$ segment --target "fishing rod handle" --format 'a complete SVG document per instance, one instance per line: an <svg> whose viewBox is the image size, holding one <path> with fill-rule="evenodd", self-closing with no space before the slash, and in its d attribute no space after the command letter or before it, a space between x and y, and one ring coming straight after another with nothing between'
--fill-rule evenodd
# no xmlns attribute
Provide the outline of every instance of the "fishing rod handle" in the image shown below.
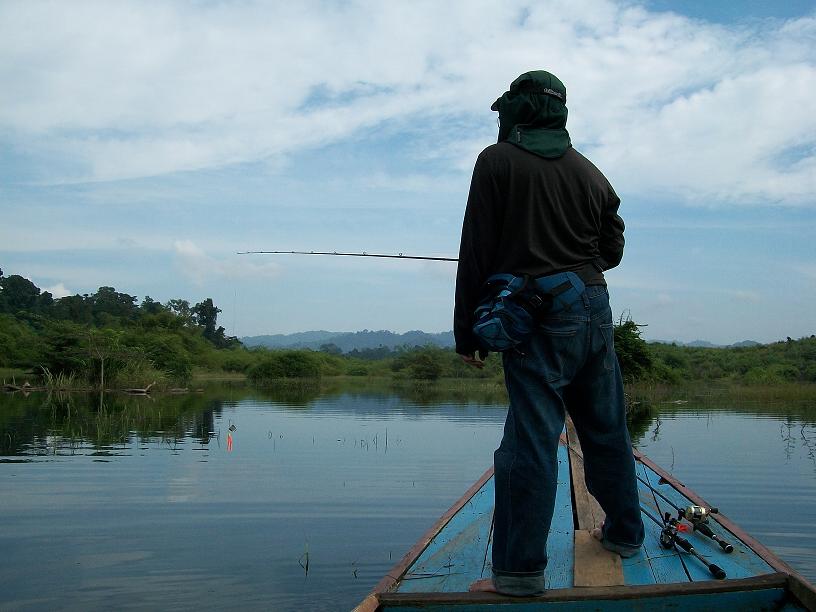
<svg viewBox="0 0 816 612"><path fill-rule="evenodd" d="M687 540L676 534L675 534L673 538L674 542L684 550L687 552L691 553L695 552L693 545Z"/></svg>
<svg viewBox="0 0 816 612"><path fill-rule="evenodd" d="M726 578L726 572L721 568L715 564L711 563L712 564L708 564L708 568L712 575L716 578L721 580Z"/></svg>
<svg viewBox="0 0 816 612"><path fill-rule="evenodd" d="M677 545L687 552L691 553L706 565L708 570L715 578L720 579L726 578L726 572L714 563L709 563L693 546L689 541L679 536L675 535L674 539Z"/></svg>
<svg viewBox="0 0 816 612"><path fill-rule="evenodd" d="M711 529L707 525L703 523L696 524L692 523L693 527L695 531L698 531L703 534L703 535L712 539L716 539L716 536Z"/></svg>
<svg viewBox="0 0 816 612"><path fill-rule="evenodd" d="M733 553L734 549L733 545L713 534L712 539L719 544L720 547L727 553Z"/></svg>
<svg viewBox="0 0 816 612"><path fill-rule="evenodd" d="M693 525L695 531L698 531L707 537L713 540L727 553L731 553L734 549L732 545L721 538L712 531L708 525L702 523Z"/></svg>

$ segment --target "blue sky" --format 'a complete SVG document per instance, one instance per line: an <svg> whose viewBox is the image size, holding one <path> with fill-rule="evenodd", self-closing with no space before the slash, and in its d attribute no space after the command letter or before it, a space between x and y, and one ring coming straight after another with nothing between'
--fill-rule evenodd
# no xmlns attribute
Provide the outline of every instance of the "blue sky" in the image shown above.
<svg viewBox="0 0 816 612"><path fill-rule="evenodd" d="M616 314L630 313L651 340L770 341L816 333L816 112L816 3L667 1L461 2L167 2L3 2L0 6L0 265L6 274L22 274L58 295L92 292L104 284L143 298L215 299L228 332L243 335L322 329L446 330L451 328L454 264L305 257L237 256L235 251L272 249L341 250L455 256L473 160L496 136L495 114L488 107L516 75L531 69L551 69L567 84L572 142L604 171L621 196L627 246L622 266L607 275Z"/></svg>

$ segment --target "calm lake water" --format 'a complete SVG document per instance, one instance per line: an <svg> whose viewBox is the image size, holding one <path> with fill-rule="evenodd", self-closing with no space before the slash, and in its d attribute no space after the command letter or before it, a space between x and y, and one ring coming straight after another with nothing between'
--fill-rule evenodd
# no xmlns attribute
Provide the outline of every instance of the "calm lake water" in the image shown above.
<svg viewBox="0 0 816 612"><path fill-rule="evenodd" d="M489 466L506 413L500 393L453 393L437 389L388 390L297 387L270 392L235 386L212 388L203 393L155 398L111 396L89 396L0 395L0 610L176 609L347 610L354 606L419 537ZM812 401L791 403L690 400L686 405L654 404L652 414L633 424L633 438L643 451L688 484L811 580L816 580L816 406Z"/></svg>

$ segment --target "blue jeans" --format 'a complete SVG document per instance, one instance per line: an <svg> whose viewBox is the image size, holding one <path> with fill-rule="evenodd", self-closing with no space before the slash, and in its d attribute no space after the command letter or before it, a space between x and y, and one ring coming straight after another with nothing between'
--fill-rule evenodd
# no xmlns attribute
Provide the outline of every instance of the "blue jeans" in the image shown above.
<svg viewBox="0 0 816 612"><path fill-rule="evenodd" d="M613 323L606 286L589 286L571 309L545 318L531 338L517 350L503 353L505 377L510 403L501 443L494 455L495 479L495 507L492 558L494 583L500 592L518 595L544 592L544 573L547 562L546 544L553 514L557 482L557 450L567 410L573 419L583 451L587 487L606 514L603 537L606 541L624 547L639 548L644 537L631 443L626 424L623 386L613 340Z"/></svg>

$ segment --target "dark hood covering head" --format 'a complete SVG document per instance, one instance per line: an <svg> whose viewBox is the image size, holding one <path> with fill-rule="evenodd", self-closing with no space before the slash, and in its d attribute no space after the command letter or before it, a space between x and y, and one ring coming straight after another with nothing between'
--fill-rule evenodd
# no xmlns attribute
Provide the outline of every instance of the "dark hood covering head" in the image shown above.
<svg viewBox="0 0 816 612"><path fill-rule="evenodd" d="M566 88L558 78L546 71L531 71L521 75L511 83L510 89L494 102L490 109L499 112L499 129L498 142L506 141L545 158L559 158L572 146L566 127L567 119Z"/></svg>

